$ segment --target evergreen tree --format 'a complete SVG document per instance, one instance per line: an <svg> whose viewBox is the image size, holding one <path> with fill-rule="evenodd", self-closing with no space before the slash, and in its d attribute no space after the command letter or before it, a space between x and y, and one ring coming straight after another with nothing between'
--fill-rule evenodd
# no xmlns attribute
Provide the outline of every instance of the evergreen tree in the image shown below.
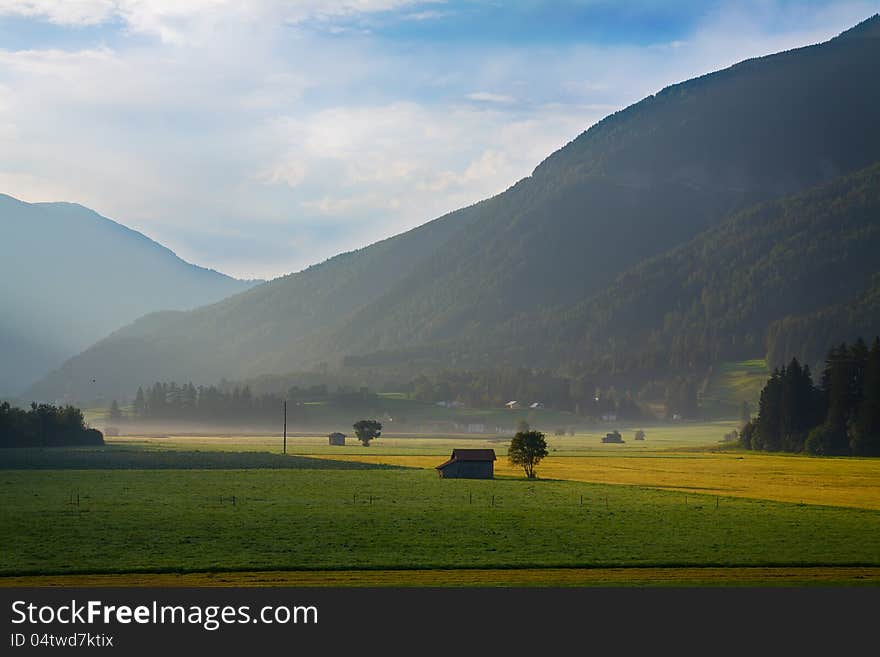
<svg viewBox="0 0 880 657"><path fill-rule="evenodd" d="M142 417L145 413L146 407L146 402L143 387L139 386L136 395L135 399L133 403L133 410L134 414L138 417Z"/></svg>
<svg viewBox="0 0 880 657"><path fill-rule="evenodd" d="M853 383L855 379L854 372L854 361L846 344L842 344L829 358L826 368L828 372L828 387L826 391L827 409L824 430L821 434L821 453L828 455L838 455L847 453L849 449L847 427L853 409L854 397Z"/></svg>
<svg viewBox="0 0 880 657"><path fill-rule="evenodd" d="M851 433L850 445L854 454L876 456L880 455L880 337L876 337L866 358L861 399Z"/></svg>
<svg viewBox="0 0 880 657"><path fill-rule="evenodd" d="M784 372L784 367L782 372L776 368L762 391L760 397L758 414L755 421L754 431L751 435L751 448L767 451L775 451L781 448L781 438L779 434L781 412L781 383Z"/></svg>
<svg viewBox="0 0 880 657"><path fill-rule="evenodd" d="M809 431L821 422L821 417L817 416L816 409L817 394L813 384L808 366L802 367L796 358L793 358L788 367L784 368L780 383L780 403L778 442L783 450L793 452L802 452Z"/></svg>

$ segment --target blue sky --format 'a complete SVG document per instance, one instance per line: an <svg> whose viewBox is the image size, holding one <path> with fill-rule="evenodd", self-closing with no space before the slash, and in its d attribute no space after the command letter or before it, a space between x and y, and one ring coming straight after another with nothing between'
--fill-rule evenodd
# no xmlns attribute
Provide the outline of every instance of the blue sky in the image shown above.
<svg viewBox="0 0 880 657"><path fill-rule="evenodd" d="M503 190L532 171L542 159L606 115L670 84L752 57L827 39L879 10L880 2L754 0L705 2L567 0L506 2L383 0L0 0L0 191L29 201L62 200L77 201L159 240L190 261L243 277L274 277L402 231Z"/></svg>

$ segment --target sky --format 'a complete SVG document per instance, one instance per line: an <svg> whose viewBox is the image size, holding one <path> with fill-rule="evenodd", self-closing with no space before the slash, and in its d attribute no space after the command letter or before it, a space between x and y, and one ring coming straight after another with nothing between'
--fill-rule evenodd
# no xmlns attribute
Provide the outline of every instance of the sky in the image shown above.
<svg viewBox="0 0 880 657"><path fill-rule="evenodd" d="M188 261L243 278L274 278L401 232L502 191L529 174L546 157L605 116L667 86L757 56L826 40L880 10L880 1L764 0L717 1L523 0L0 0L0 191L25 201L75 201L154 238Z"/></svg>

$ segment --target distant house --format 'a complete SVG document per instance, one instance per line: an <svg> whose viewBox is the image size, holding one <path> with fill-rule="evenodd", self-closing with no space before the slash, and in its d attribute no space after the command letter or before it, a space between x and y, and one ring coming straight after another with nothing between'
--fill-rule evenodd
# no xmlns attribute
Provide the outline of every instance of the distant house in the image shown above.
<svg viewBox="0 0 880 657"><path fill-rule="evenodd" d="M436 467L440 478L456 478L489 479L494 478L494 462L497 458L493 449L453 449L450 459Z"/></svg>
<svg viewBox="0 0 880 657"><path fill-rule="evenodd" d="M612 412L607 412L609 413L604 413L602 416L602 420L608 422L616 422L617 420L617 414Z"/></svg>
<svg viewBox="0 0 880 657"><path fill-rule="evenodd" d="M531 409L544 409L545 405L541 402L534 402L528 407Z"/></svg>
<svg viewBox="0 0 880 657"><path fill-rule="evenodd" d="M345 446L346 435L338 432L334 432L329 435L329 445L334 446Z"/></svg>
<svg viewBox="0 0 880 657"><path fill-rule="evenodd" d="M518 401L514 400L508 402L504 405L510 410L517 409L521 407L521 405Z"/></svg>

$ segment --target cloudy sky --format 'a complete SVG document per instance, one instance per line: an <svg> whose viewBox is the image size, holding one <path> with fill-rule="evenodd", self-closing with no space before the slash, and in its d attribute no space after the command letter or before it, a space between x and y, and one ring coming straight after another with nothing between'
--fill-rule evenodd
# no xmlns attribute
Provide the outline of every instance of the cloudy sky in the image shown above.
<svg viewBox="0 0 880 657"><path fill-rule="evenodd" d="M728 1L510 0L0 0L0 191L27 201L67 200L81 203L159 240L190 261L242 277L275 277L402 231L503 190L532 171L542 159L606 115L668 85L755 56L828 39L880 9L880 1L758 0Z"/></svg>

